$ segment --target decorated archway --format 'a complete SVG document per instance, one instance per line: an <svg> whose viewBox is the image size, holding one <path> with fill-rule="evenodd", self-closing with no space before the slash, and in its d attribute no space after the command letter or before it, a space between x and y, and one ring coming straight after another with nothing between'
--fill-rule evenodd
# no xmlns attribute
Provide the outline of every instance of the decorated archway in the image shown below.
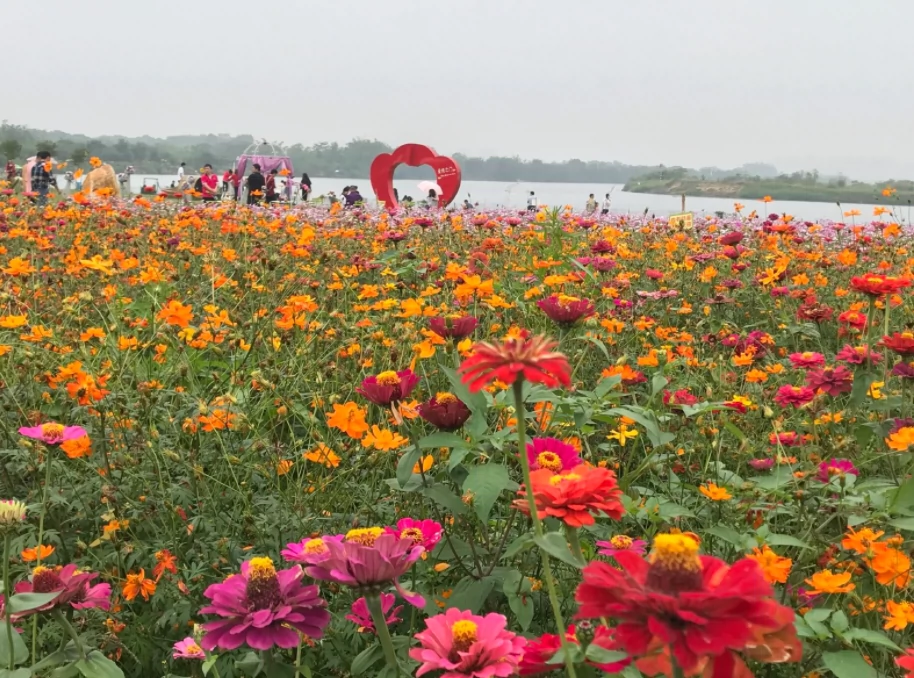
<svg viewBox="0 0 914 678"><path fill-rule="evenodd" d="M406 144L397 148L392 152L378 155L372 163L370 170L370 179L373 190L377 198L389 210L397 210L398 204L393 186L394 173L399 164L413 167L428 166L435 170L436 182L441 189L438 199L439 208L449 204L457 197L461 183L461 169L451 157L438 155L432 148L419 144Z"/></svg>

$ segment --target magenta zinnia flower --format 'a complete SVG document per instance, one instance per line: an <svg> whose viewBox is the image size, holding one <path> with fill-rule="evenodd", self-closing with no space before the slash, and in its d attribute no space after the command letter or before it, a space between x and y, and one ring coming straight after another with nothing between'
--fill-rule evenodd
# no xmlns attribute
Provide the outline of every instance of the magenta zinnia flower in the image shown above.
<svg viewBox="0 0 914 678"><path fill-rule="evenodd" d="M451 393L440 392L424 403L420 404L418 411L420 417L442 431L451 432L458 430L471 416L471 411L468 406Z"/></svg>
<svg viewBox="0 0 914 678"><path fill-rule="evenodd" d="M30 580L22 581L16 584L14 588L15 593L47 593L60 592L57 597L37 608L25 611L17 616L21 617L39 612L48 611L67 603L74 609L87 609L98 608L106 611L110 609L110 585L106 583L90 585L91 581L98 577L98 573L80 572L75 564L69 564L63 567L54 567L38 566L33 569Z"/></svg>
<svg viewBox="0 0 914 678"><path fill-rule="evenodd" d="M908 362L901 361L895 364L892 369L891 374L904 379L914 379L914 361Z"/></svg>
<svg viewBox="0 0 914 678"><path fill-rule="evenodd" d="M853 374L844 365L835 367L827 367L822 369L812 370L807 373L806 380L807 386L814 390L820 390L829 395L835 397L844 393L850 392L853 388Z"/></svg>
<svg viewBox="0 0 914 678"><path fill-rule="evenodd" d="M50 422L31 427L21 427L18 432L23 436L38 440L47 445L58 445L66 441L76 439L87 436L87 432L81 426L67 426L57 423Z"/></svg>
<svg viewBox="0 0 914 678"><path fill-rule="evenodd" d="M379 527L351 529L347 534L306 540L297 544L289 544L282 554L286 559L306 564L305 572L314 579L342 584L356 589L367 588L375 592L378 586L392 584L405 600L416 607L424 607L424 598L420 595L404 590L398 580L424 553L424 548L414 543L412 539L401 539L394 534L385 533L384 529Z"/></svg>
<svg viewBox="0 0 914 678"><path fill-rule="evenodd" d="M554 438L534 438L531 443L526 446L527 453L531 471L545 468L557 473L566 471L580 464L581 460L576 449L571 445Z"/></svg>
<svg viewBox="0 0 914 678"><path fill-rule="evenodd" d="M760 471L765 470L769 470L774 467L775 460L772 458L766 458L764 459L753 459L748 461L748 464L754 469Z"/></svg>
<svg viewBox="0 0 914 678"><path fill-rule="evenodd" d="M880 353L872 351L868 346L852 346L848 344L843 347L836 355L837 361L855 365L861 365L868 362L872 365L881 362L883 357Z"/></svg>
<svg viewBox="0 0 914 678"><path fill-rule="evenodd" d="M361 597L351 605L351 613L346 615L346 619L350 620L358 626L360 632L366 630L376 633L373 620L365 597ZM395 597L393 594L383 593L380 596L381 605L386 624L390 626L402 620L397 615L403 610L402 606L391 609L395 601Z"/></svg>
<svg viewBox="0 0 914 678"><path fill-rule="evenodd" d="M451 607L446 612L427 619L426 630L415 635L422 647L410 649L409 656L422 663L415 676L421 676L432 671L442 671L439 678L484 678L505 677L515 675L527 640L505 629L507 619L502 615L495 613L480 616Z"/></svg>
<svg viewBox="0 0 914 678"><path fill-rule="evenodd" d="M853 475L858 476L859 472L851 461L847 459L831 459L820 463L816 479L824 483L828 483L832 477L838 476Z"/></svg>
<svg viewBox="0 0 914 678"><path fill-rule="evenodd" d="M478 325L478 320L473 316L467 315L465 316L453 315L443 317L439 316L433 317L429 320L429 326L432 332L445 339L462 339L471 335Z"/></svg>
<svg viewBox="0 0 914 678"><path fill-rule="evenodd" d="M823 366L825 363L825 357L820 353L814 352L790 353L789 358L793 367L800 369L808 369Z"/></svg>
<svg viewBox="0 0 914 678"><path fill-rule="evenodd" d="M387 533L396 535L399 539L410 539L415 544L423 547L426 552L430 552L434 547L441 540L443 533L441 524L431 519L417 520L410 518L404 518L398 521L396 529L390 527L384 528Z"/></svg>
<svg viewBox="0 0 914 678"><path fill-rule="evenodd" d="M612 556L620 552L631 552L640 555L644 555L646 548L646 540L634 539L625 535L615 535L607 541L597 541L596 544L599 548L598 555L608 556Z"/></svg>
<svg viewBox="0 0 914 678"><path fill-rule="evenodd" d="M360 394L370 401L380 406L387 407L394 403L407 398L418 383L418 378L411 370L407 369L399 372L387 371L366 378L356 390Z"/></svg>
<svg viewBox="0 0 914 678"><path fill-rule="evenodd" d="M792 406L798 408L811 402L815 397L815 393L813 389L807 386L797 386L785 385L780 387L774 399L775 403L782 407Z"/></svg>
<svg viewBox="0 0 914 678"><path fill-rule="evenodd" d="M326 602L320 597L317 585L306 586L301 583L304 573L300 565L276 572L271 558L256 557L241 564L241 572L207 588L203 594L213 602L200 610L201 614L217 615L223 618L204 623L205 634L201 642L203 648L210 651L218 647L229 651L245 645L255 650L268 650L275 646L286 648L296 647L299 642L299 633L319 639L330 620L330 614L325 610Z"/></svg>
<svg viewBox="0 0 914 678"><path fill-rule="evenodd" d="M593 303L589 300L561 294L554 294L537 302L540 309L552 320L560 324L569 325L594 314L595 310Z"/></svg>
<svg viewBox="0 0 914 678"><path fill-rule="evenodd" d="M206 656L204 652L193 637L188 637L173 644L173 659L186 659L205 660Z"/></svg>

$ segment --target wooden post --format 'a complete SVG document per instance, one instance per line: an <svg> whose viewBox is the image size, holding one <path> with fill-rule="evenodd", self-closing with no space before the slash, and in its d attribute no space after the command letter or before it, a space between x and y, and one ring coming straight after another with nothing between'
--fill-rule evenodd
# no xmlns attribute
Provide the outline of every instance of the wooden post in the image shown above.
<svg viewBox="0 0 914 678"><path fill-rule="evenodd" d="M684 212L686 211L686 195L682 193L681 198L681 207L682 205L681 211Z"/></svg>

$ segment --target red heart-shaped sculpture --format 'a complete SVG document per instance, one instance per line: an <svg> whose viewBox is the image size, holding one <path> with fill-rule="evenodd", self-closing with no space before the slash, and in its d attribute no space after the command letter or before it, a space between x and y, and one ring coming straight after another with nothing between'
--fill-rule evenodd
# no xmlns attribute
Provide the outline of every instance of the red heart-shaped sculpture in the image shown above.
<svg viewBox="0 0 914 678"><path fill-rule="evenodd" d="M399 165L403 164L414 167L426 165L435 169L436 182L442 190L438 204L442 207L451 203L457 196L461 183L461 170L453 158L438 155L432 148L419 144L404 144L388 154L381 154L373 160L370 170L370 181L378 200L383 202L389 210L395 211L398 206L393 187L394 172Z"/></svg>

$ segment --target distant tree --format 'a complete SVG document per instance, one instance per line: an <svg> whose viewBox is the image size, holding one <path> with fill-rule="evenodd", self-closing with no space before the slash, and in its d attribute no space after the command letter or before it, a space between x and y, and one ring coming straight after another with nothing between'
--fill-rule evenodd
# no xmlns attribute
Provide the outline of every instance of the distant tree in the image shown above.
<svg viewBox="0 0 914 678"><path fill-rule="evenodd" d="M57 147L57 143L53 141L48 140L44 140L37 143L37 151L45 151L50 152L52 156L56 153Z"/></svg>
<svg viewBox="0 0 914 678"><path fill-rule="evenodd" d="M83 147L78 147L73 150L70 155L70 158L74 164L78 166L86 162L89 156L89 152L86 147L82 146Z"/></svg>
<svg viewBox="0 0 914 678"><path fill-rule="evenodd" d="M22 150L22 145L17 139L7 139L0 143L0 157L1 157L11 160L15 160L19 158Z"/></svg>

